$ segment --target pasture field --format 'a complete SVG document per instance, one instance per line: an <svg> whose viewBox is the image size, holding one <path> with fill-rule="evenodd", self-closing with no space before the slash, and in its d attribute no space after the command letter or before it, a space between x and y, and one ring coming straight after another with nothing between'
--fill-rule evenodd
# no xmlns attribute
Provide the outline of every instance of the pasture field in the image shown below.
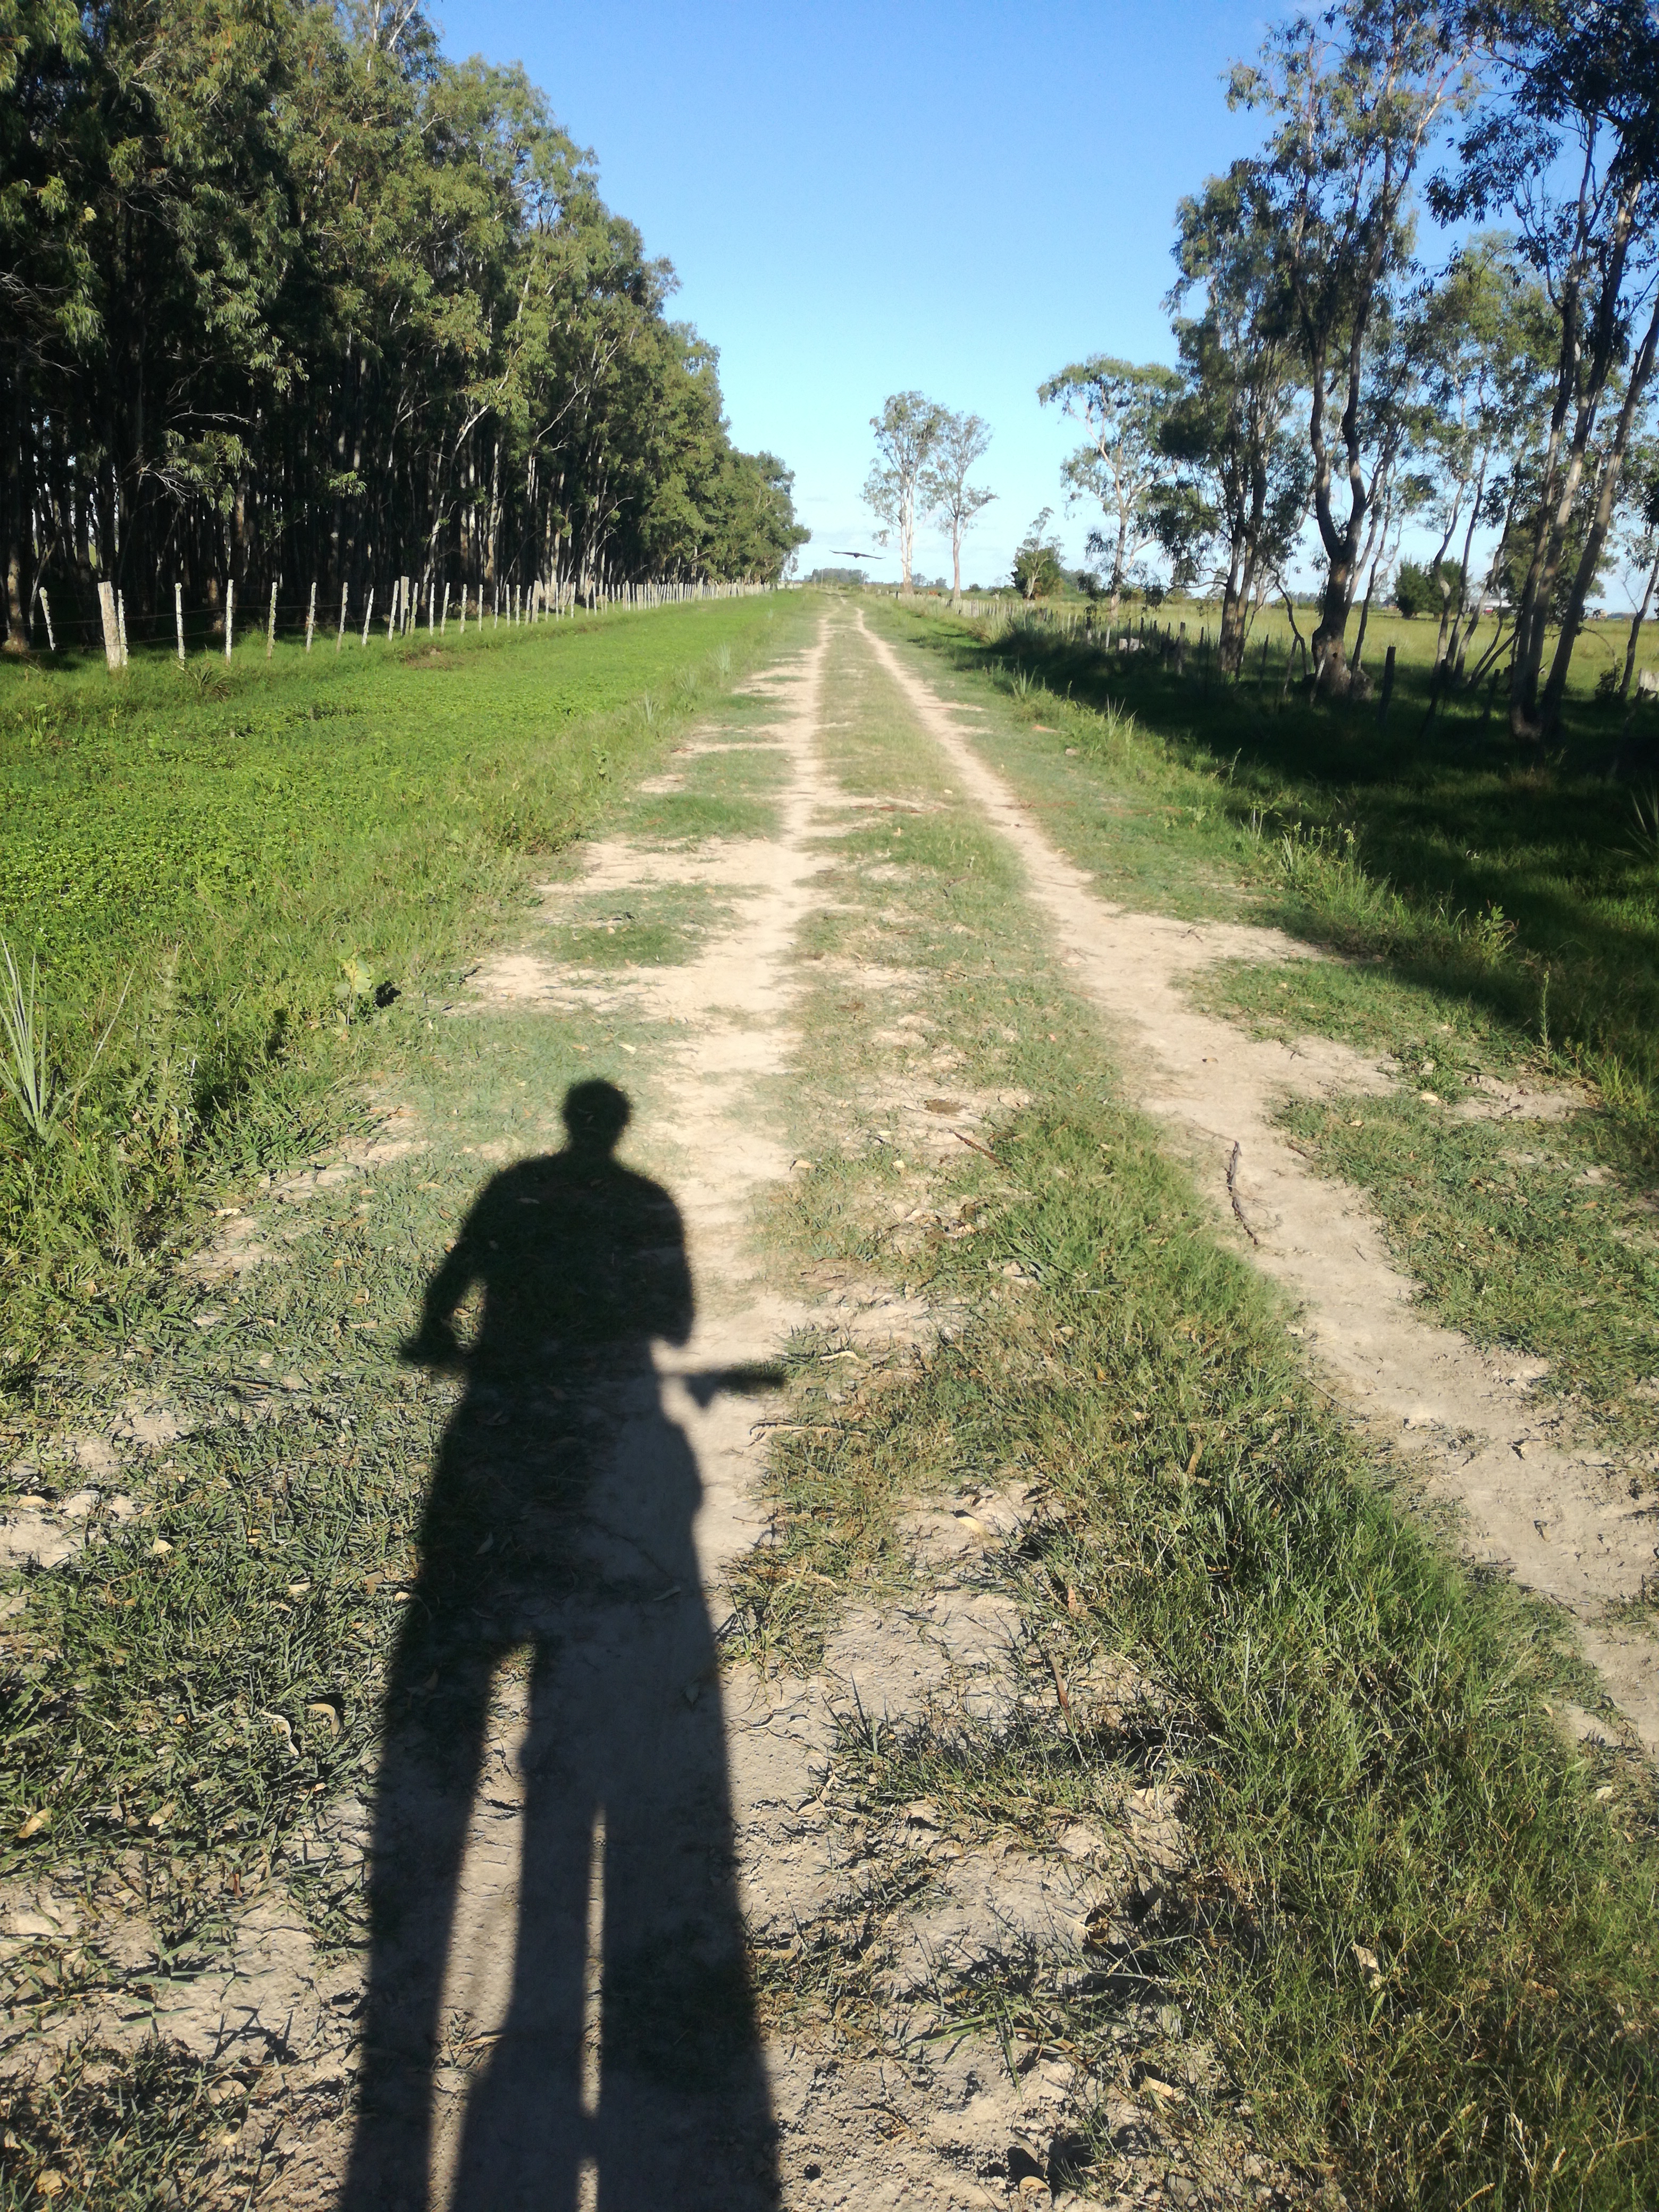
<svg viewBox="0 0 1659 2212"><path fill-rule="evenodd" d="M769 597L430 638L302 647L250 636L228 663L211 650L181 666L162 648L137 655L117 679L90 656L0 672L0 928L27 982L38 961L37 1012L55 1079L64 1099L98 1062L50 1146L0 1151L0 1365L26 1364L97 1302L118 1298L200 1180L304 1156L362 1109L342 1084L369 1067L407 1028L421 990L456 969L524 892L530 860L564 847L679 720L738 674L787 617L789 602Z"/></svg>

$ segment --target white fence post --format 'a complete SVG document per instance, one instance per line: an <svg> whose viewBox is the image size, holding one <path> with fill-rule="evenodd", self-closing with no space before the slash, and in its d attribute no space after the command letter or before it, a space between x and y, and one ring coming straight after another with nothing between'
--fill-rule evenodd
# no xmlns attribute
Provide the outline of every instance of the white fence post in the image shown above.
<svg viewBox="0 0 1659 2212"><path fill-rule="evenodd" d="M113 586L106 581L100 581L98 589L107 670L112 672L119 669L120 664L119 635Z"/></svg>
<svg viewBox="0 0 1659 2212"><path fill-rule="evenodd" d="M182 665L186 658L182 611L182 582L175 580L174 593L176 642L178 659Z"/></svg>
<svg viewBox="0 0 1659 2212"><path fill-rule="evenodd" d="M369 591L367 603L361 642L362 647L366 648L372 617L374 592L372 586Z"/></svg>
<svg viewBox="0 0 1659 2212"><path fill-rule="evenodd" d="M305 651L308 655L312 649L315 623L317 583L313 578L310 591L305 640Z"/></svg>
<svg viewBox="0 0 1659 2212"><path fill-rule="evenodd" d="M233 646L234 591L234 578L228 580L226 597L224 656L228 663L231 659Z"/></svg>

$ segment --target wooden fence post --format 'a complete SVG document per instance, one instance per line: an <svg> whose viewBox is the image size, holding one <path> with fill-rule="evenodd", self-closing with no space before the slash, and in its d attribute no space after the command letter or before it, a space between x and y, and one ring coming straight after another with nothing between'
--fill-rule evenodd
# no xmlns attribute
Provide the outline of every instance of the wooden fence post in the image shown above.
<svg viewBox="0 0 1659 2212"><path fill-rule="evenodd" d="M55 655L55 640L47 592L42 585L40 588L40 596L47 633L49 651Z"/></svg>
<svg viewBox="0 0 1659 2212"><path fill-rule="evenodd" d="M447 623L450 590L447 579L443 587L441 613L438 634L441 637L447 634Z"/></svg>
<svg viewBox="0 0 1659 2212"><path fill-rule="evenodd" d="M315 623L317 583L313 578L310 592L305 637L305 651L308 656L312 649Z"/></svg>
<svg viewBox="0 0 1659 2212"><path fill-rule="evenodd" d="M113 673L121 666L118 626L113 585L100 580L98 589L107 670Z"/></svg>
<svg viewBox="0 0 1659 2212"><path fill-rule="evenodd" d="M342 647L348 609L349 583L343 583L338 630L337 635L337 655Z"/></svg>
<svg viewBox="0 0 1659 2212"><path fill-rule="evenodd" d="M118 635L119 640L120 664L125 669L128 660L128 653L125 610L124 594L118 591L116 597Z"/></svg>
<svg viewBox="0 0 1659 2212"><path fill-rule="evenodd" d="M273 655L278 585L276 580L273 580L270 596L265 657L269 661Z"/></svg>
<svg viewBox="0 0 1659 2212"><path fill-rule="evenodd" d="M368 598L361 642L362 647L366 648L368 633L371 623L374 593L374 588L371 585Z"/></svg>
<svg viewBox="0 0 1659 2212"><path fill-rule="evenodd" d="M234 584L234 578L228 580L226 598L224 656L228 663L230 659L233 648Z"/></svg>
<svg viewBox="0 0 1659 2212"><path fill-rule="evenodd" d="M464 639L466 623L467 596L464 580L460 588L459 602L459 635Z"/></svg>
<svg viewBox="0 0 1659 2212"><path fill-rule="evenodd" d="M1395 676L1395 646L1390 643L1387 650L1378 708L1378 729L1386 727Z"/></svg>
<svg viewBox="0 0 1659 2212"><path fill-rule="evenodd" d="M182 611L182 582L175 580L174 596L177 657L181 665L185 663L186 658Z"/></svg>

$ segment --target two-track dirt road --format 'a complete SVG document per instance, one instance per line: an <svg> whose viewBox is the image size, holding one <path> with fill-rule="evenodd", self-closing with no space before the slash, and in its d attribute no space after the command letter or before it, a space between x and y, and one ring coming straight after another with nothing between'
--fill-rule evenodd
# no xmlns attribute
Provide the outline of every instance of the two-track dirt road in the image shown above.
<svg viewBox="0 0 1659 2212"><path fill-rule="evenodd" d="M1117 1831L949 1842L925 1802L877 1820L837 1780L837 1736L938 1709L997 1714L1023 1694L1018 1616L979 1570L979 1547L1019 1524L1029 1501L995 1479L905 1517L908 1578L886 1596L838 1590L820 1660L806 1673L765 1667L734 1641L727 1574L769 1537L763 1476L782 1361L798 1344L902 1386L906 1358L955 1324L908 1294L900 1254L939 1164L984 1140L1030 1094L976 1083L927 977L885 950L909 831L1000 843L1026 933L1010 955L1060 980L1215 1207L1216 1225L1299 1302L1309 1360L1462 1514L1465 1547L1569 1610L1613 1693L1650 1748L1659 1745L1659 1692L1647 1647L1602 1626L1604 1609L1638 1591L1653 1547L1604 1467L1543 1433L1526 1381L1421 1317L1358 1194L1312 1174L1273 1126L1285 1095L1376 1092L1391 1077L1338 1046L1260 1043L1195 1010L1182 986L1206 961L1293 951L1273 933L1188 925L1112 908L1058 852L995 769L994 747L860 617L839 609L690 741L449 1012L457 1031L526 1054L556 1029L592 1076L537 1105L539 1149L513 1121L476 1147L458 1145L461 1073L406 1104L404 1146L468 1189L471 1214L432 1270L424 1317L387 1316L437 1374L459 1377L435 1465L407 1470L429 1499L378 1767L316 1822L314 1855L371 1867L367 1955L323 1958L296 1913L268 1889L234 1920L221 1971L161 2000L155 2026L203 2052L276 2048L283 2094L254 2112L263 2203L369 2207L875 2208L1073 2202L1063 2147L1091 2117L1119 2148L1107 2200L1190 2202L1200 2187L1144 2081L1085 2078L1062 2053L1013 2051L990 2027L941 2029L940 1988L1035 1960L1082 1963L1086 1928L1125 1880L1181 1854L1178 1809L1155 1788L1125 1797ZM775 1207L817 1160L876 1147L891 1165L892 1231L857 1264L814 1262L775 1233ZM659 957L572 965L571 917L649 908L670 918ZM1255 2203L1300 2193L1242 2123L1202 2178L1208 2202ZM1237 1144L1249 1243L1230 1208L1225 1171Z"/></svg>

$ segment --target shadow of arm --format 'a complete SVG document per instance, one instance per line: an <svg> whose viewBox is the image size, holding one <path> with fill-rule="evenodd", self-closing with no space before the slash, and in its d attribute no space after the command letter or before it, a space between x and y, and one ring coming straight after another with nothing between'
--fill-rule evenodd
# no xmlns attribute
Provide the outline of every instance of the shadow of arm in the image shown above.
<svg viewBox="0 0 1659 2212"><path fill-rule="evenodd" d="M442 1368L463 1365L468 1355L455 1336L453 1316L479 1276L472 1256L477 1247L471 1221L428 1285L421 1321L416 1334L399 1347L399 1358L406 1363Z"/></svg>

